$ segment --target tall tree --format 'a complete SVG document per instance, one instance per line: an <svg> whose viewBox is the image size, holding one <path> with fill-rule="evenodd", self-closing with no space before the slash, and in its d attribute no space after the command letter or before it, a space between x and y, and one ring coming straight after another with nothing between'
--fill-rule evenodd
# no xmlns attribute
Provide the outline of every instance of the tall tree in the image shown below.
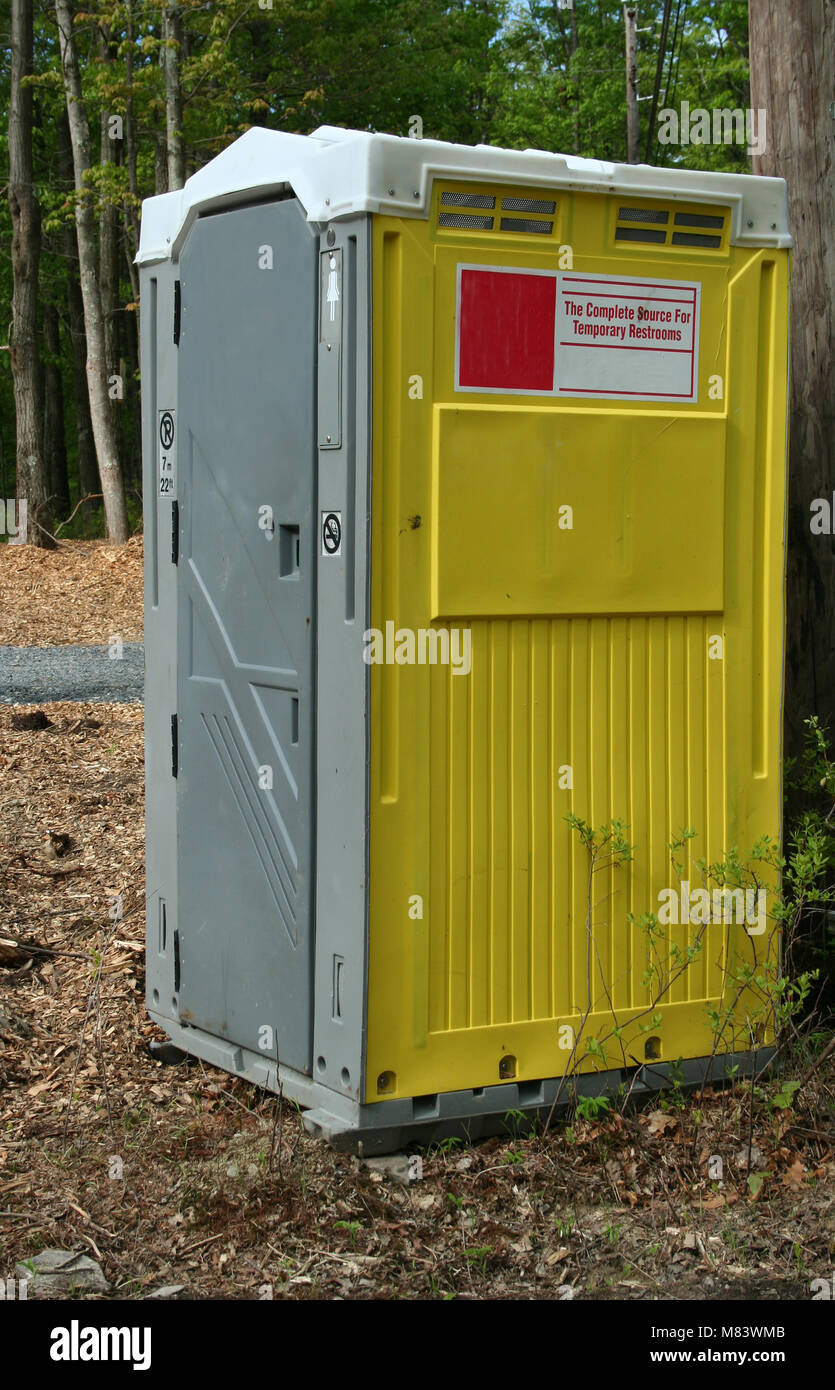
<svg viewBox="0 0 835 1390"><path fill-rule="evenodd" d="M792 292L788 567L787 590L787 740L789 751L797 751L803 734L802 719L815 712L828 724L835 713L835 541L831 535L811 534L809 509L814 499L832 500L835 483L835 314L831 289L835 281L835 129L832 101L835 90L835 8L830 0L807 0L801 5L773 5L770 0L748 0L752 108L766 110L767 148L755 161L755 172L783 177L787 180L790 224L794 240Z"/></svg>
<svg viewBox="0 0 835 1390"><path fill-rule="evenodd" d="M125 0L126 25L125 30L125 138L130 198L126 201L124 217L127 239L126 247L134 299L139 299L139 281L138 272L133 262L139 246L139 193L137 163L137 142L134 101L134 58L133 51L136 40L136 33L133 10L133 0Z"/></svg>
<svg viewBox="0 0 835 1390"><path fill-rule="evenodd" d="M48 299L43 306L44 367L43 371L44 393L44 454L51 510L57 517L66 518L71 509L67 468L67 461L59 317L55 303Z"/></svg>
<svg viewBox="0 0 835 1390"><path fill-rule="evenodd" d="M76 425L75 430L77 445L79 498L90 498L99 491L98 473L91 419L86 369L86 345L83 306L79 277L79 261L76 229L74 221L64 221L62 228L62 246L66 272L67 334L70 346ZM66 112L64 107L57 122L58 154L61 184L68 197L74 188L73 158ZM81 509L82 533L86 535L98 506L97 502L85 501Z"/></svg>
<svg viewBox="0 0 835 1390"><path fill-rule="evenodd" d="M180 8L173 0L169 0L164 12L163 57L165 76L167 169L169 190L182 189L185 179L185 146L183 134L183 107L180 72L181 57L183 46L183 26Z"/></svg>
<svg viewBox="0 0 835 1390"><path fill-rule="evenodd" d="M101 194L99 202L99 286L104 329L105 355L109 375L120 374L121 343L120 338L120 228L119 207L114 197L113 174L120 161L122 138L111 135L112 113L106 103L100 114L100 181ZM111 75L114 64L113 48L107 23L99 22L99 72L109 76L105 79L109 95L113 84ZM112 428L117 438L121 438L120 403L124 397L124 381L119 384L120 393L109 400Z"/></svg>
<svg viewBox="0 0 835 1390"><path fill-rule="evenodd" d="M627 134L627 161L632 164L637 164L639 159L639 111L637 55L637 9L631 5L626 5L624 9L626 68L626 112Z"/></svg>
<svg viewBox="0 0 835 1390"><path fill-rule="evenodd" d="M91 165L89 125L83 100L77 47L75 41L70 0L55 0L62 71L73 156L76 197L75 209L81 284L87 345L87 372L91 417L103 497L108 538L118 544L129 538L124 485L108 389L108 368L96 249L94 206L87 178Z"/></svg>
<svg viewBox="0 0 835 1390"><path fill-rule="evenodd" d="M43 397L38 345L38 287L40 248L40 211L34 185L33 164L33 95L28 81L33 70L33 0L11 0L11 78L9 116L9 169L8 198L13 230L12 241L13 290L11 358L16 420L18 492L27 500L27 531L20 538L44 548L52 545L44 453Z"/></svg>

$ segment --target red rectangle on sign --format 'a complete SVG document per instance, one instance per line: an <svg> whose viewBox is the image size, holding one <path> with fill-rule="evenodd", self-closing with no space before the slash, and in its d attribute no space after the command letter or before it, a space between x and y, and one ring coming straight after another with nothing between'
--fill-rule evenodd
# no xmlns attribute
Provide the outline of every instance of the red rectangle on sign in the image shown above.
<svg viewBox="0 0 835 1390"><path fill-rule="evenodd" d="M459 270L457 367L456 388L487 391L552 392L554 387L556 279L553 273L520 272L461 266Z"/></svg>

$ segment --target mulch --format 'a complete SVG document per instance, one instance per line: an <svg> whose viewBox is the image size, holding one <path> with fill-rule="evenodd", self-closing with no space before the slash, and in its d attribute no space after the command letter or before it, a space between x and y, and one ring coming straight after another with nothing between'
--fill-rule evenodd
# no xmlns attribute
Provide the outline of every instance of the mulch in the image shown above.
<svg viewBox="0 0 835 1390"><path fill-rule="evenodd" d="M101 541L67 542L52 551L12 544L0 545L0 646L49 646L81 643L107 644L112 636L121 636L123 641L141 641L143 636L143 537L136 536L123 546L114 546Z"/></svg>
<svg viewBox="0 0 835 1390"><path fill-rule="evenodd" d="M508 1115L509 1134L474 1145L446 1142L419 1153L421 1177L407 1186L308 1136L295 1107L197 1061L166 1068L149 1055L149 1041L163 1036L148 1019L144 1004L143 715L141 705L63 704L0 708L0 1279L43 1248L82 1251L101 1263L113 1299L143 1297L163 1286L180 1286L174 1297L257 1299L809 1299L811 1279L830 1277L835 1251L835 1067L830 1057L787 1104L779 1080L763 1083L752 1101L747 1087L660 1097L641 1113L575 1117L543 1135ZM141 638L141 540L120 550L86 543L50 554L8 546L0 548L0 642L43 644Z"/></svg>

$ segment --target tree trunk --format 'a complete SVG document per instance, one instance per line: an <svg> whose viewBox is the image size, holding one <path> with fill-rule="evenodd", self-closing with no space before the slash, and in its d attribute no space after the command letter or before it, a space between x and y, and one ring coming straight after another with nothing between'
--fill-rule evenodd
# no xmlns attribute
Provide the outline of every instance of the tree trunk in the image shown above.
<svg viewBox="0 0 835 1390"><path fill-rule="evenodd" d="M158 131L154 131L154 163L155 185L155 195L159 195L169 191L168 184L168 175L165 136Z"/></svg>
<svg viewBox="0 0 835 1390"><path fill-rule="evenodd" d="M108 538L120 544L129 538L124 488L116 437L111 421L105 336L97 269L94 207L86 179L91 164L88 120L82 100L79 64L72 24L70 0L55 0L63 77L73 155L76 193L76 219L81 285L87 345L87 373L91 418L101 481Z"/></svg>
<svg viewBox="0 0 835 1390"><path fill-rule="evenodd" d="M86 373L86 339L84 327L83 305L78 274L79 259L75 226L70 224L65 226L63 233L63 248L67 277L67 329L71 344L79 479L79 496L83 498L99 492L99 480L92 429ZM63 187L68 191L74 187L73 159L66 113L62 111L58 126L58 147L60 176ZM85 502L81 509L82 534L86 535L98 506L97 502Z"/></svg>
<svg viewBox="0 0 835 1390"><path fill-rule="evenodd" d="M18 491L27 504L25 529L19 512L17 519L20 541L50 548L52 524L47 498L47 484L43 448L43 402L38 343L38 287L40 248L40 212L34 186L32 142L33 122L32 88L23 82L33 69L33 0L11 0L11 78L8 135L9 145L9 171L8 198L12 224L12 258L13 280L11 361L16 419L16 447Z"/></svg>
<svg viewBox="0 0 835 1390"><path fill-rule="evenodd" d="M125 226L127 234L127 256L134 300L139 300L139 285L138 270L132 262L138 251L139 239L139 197L137 167L136 127L134 109L133 47L135 42L135 34L133 18L133 0L125 0L126 18L126 42L125 65L126 96L125 103L125 144L130 197L125 212Z"/></svg>
<svg viewBox="0 0 835 1390"><path fill-rule="evenodd" d="M140 357L139 352L139 314L135 312L125 313L124 323L127 355L126 390L126 407L129 411L132 423L130 445L131 458L130 477L130 485L141 491L142 462L141 457L141 402L138 381Z"/></svg>
<svg viewBox="0 0 835 1390"><path fill-rule="evenodd" d="M569 69L571 73L572 101L573 148L572 152L576 155L580 155L579 107L580 99L579 81L576 72L575 60L578 48L578 34L576 13L572 5L570 13L570 29L571 33Z"/></svg>
<svg viewBox="0 0 835 1390"><path fill-rule="evenodd" d="M771 0L749 0L751 106L766 111L766 151L754 160L754 172L785 177L788 186L789 220L794 242L792 288L789 497L786 656L786 752L793 755L801 747L804 718L816 712L824 725L831 723L835 709L835 540L832 535L812 534L810 507L816 498L829 503L830 531L835 530L835 358L832 352L835 330L831 288L835 280L835 122L830 104L835 93L835 7L827 0L808 0L798 5L774 5Z"/></svg>
<svg viewBox="0 0 835 1390"><path fill-rule="evenodd" d="M105 343L105 354L108 382L115 376L121 377L120 368L121 345L120 338L120 270L119 221L117 208L106 191L100 202L99 223L99 280ZM103 109L100 120L100 163L103 169L120 163L121 141L109 139L109 111ZM121 415L124 403L125 383L122 379L116 383L116 389L109 397L111 426L119 443L119 457L124 458L124 440ZM108 35L100 29L99 50L102 62L112 73L112 53ZM105 190L110 181L105 177Z"/></svg>
<svg viewBox="0 0 835 1390"><path fill-rule="evenodd" d="M637 88L637 11L631 5L624 8L625 28L626 80L627 136L627 163L637 164L639 160L639 112Z"/></svg>
<svg viewBox="0 0 835 1390"><path fill-rule="evenodd" d="M78 454L79 498L91 497L100 492L100 482L91 419L86 367L87 353L81 290L77 274L77 248L74 228L69 228L75 259L69 266L67 289L68 311L68 324L72 351L74 398L76 414L76 434ZM95 500L83 504L81 510L82 534L86 535L99 509L99 502Z"/></svg>
<svg viewBox="0 0 835 1390"><path fill-rule="evenodd" d="M172 191L182 188L185 180L185 152L183 136L183 119L180 77L180 60L183 43L183 30L181 12L177 4L169 1L165 11L163 32L166 108L166 139L168 187Z"/></svg>
<svg viewBox="0 0 835 1390"><path fill-rule="evenodd" d="M44 362L44 451L51 509L54 515L60 519L65 519L71 510L68 478L59 320L58 312L54 303L47 301L43 307L45 357Z"/></svg>

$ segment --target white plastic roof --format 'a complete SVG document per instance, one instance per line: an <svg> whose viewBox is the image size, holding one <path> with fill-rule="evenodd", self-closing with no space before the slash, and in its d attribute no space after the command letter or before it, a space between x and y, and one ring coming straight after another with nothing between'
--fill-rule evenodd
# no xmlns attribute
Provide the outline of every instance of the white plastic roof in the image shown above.
<svg viewBox="0 0 835 1390"><path fill-rule="evenodd" d="M733 211L730 241L741 245L791 247L785 181L775 178L618 164L533 150L513 151L485 145L470 146L322 126L308 137L254 127L186 181L184 189L148 199L143 203L138 263L145 264L176 257L197 213L237 202L251 194L268 196L292 188L311 222L322 223L359 212L383 213L420 218L428 217L432 182L435 177L593 191L730 205Z"/></svg>

